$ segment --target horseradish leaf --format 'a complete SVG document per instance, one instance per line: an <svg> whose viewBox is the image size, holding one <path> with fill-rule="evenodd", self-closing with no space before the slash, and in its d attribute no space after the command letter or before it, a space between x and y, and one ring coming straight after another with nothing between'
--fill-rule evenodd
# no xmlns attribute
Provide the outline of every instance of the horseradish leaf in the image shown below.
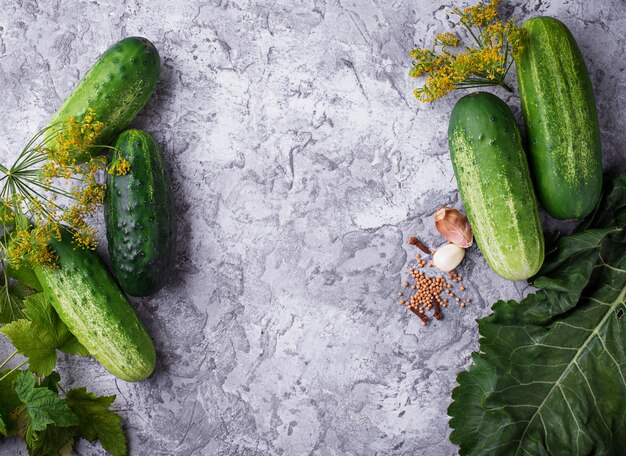
<svg viewBox="0 0 626 456"><path fill-rule="evenodd" d="M626 172L612 182L596 213L574 234L557 238L533 284L540 290L522 300L494 303L492 315L479 320L480 350L473 354L473 366L458 376L458 385L452 393L453 402L449 408L452 442L458 444L462 455L597 455L619 454L626 446L626 205Z"/></svg>

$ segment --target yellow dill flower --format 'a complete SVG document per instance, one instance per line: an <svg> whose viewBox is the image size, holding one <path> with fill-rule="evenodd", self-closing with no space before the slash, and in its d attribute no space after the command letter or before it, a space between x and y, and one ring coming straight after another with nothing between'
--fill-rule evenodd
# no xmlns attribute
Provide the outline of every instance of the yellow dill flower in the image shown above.
<svg viewBox="0 0 626 456"><path fill-rule="evenodd" d="M49 248L48 243L51 237L56 231L56 229L53 224L45 224L47 225L35 226L30 229L16 228L10 243L6 248L5 256L8 262L18 269L25 265L29 266L56 266L57 256Z"/></svg>
<svg viewBox="0 0 626 456"><path fill-rule="evenodd" d="M507 39L510 47L510 51L512 56L514 60L518 60L520 56L523 52L525 48L527 39L526 35L526 31L517 26L511 21L509 21L510 26L507 32Z"/></svg>
<svg viewBox="0 0 626 456"><path fill-rule="evenodd" d="M433 49L412 49L409 54L414 61L408 76L414 77L427 76L424 85L414 90L415 96L421 101L428 102L433 101L457 89L498 85L509 91L513 91L504 81L513 60L523 51L525 40L525 32L515 24L513 20L503 21L496 10L501 0L491 0L463 9L455 8L452 13L459 17L458 21L466 30L468 37L474 40L475 47L467 47L452 53L448 49L460 47L461 41L456 34L446 32L436 35Z"/></svg>
<svg viewBox="0 0 626 456"><path fill-rule="evenodd" d="M15 221L15 214L13 210L10 202L5 200L0 200L0 223L4 226L12 226Z"/></svg>
<svg viewBox="0 0 626 456"><path fill-rule="evenodd" d="M78 247L91 250L95 250L97 246L96 235L96 231L92 228L86 227L80 230L76 230L72 233L73 241Z"/></svg>
<svg viewBox="0 0 626 456"><path fill-rule="evenodd" d="M130 162L123 157L119 157L114 160L108 165L106 169L108 174L112 175L121 176L126 175L130 171L131 167Z"/></svg>
<svg viewBox="0 0 626 456"><path fill-rule="evenodd" d="M459 46L460 42L459 38L454 34L450 32L447 32L436 35L435 40L435 45L449 46L454 47Z"/></svg>
<svg viewBox="0 0 626 456"><path fill-rule="evenodd" d="M84 156L95 145L93 141L101 131L104 125L100 122L95 120L95 111L89 108L81 121L77 121L74 116L70 116L54 138L54 147L47 150L51 160L55 162L58 166L64 166L71 167L75 165L78 158Z"/></svg>
<svg viewBox="0 0 626 456"><path fill-rule="evenodd" d="M0 190L0 221L6 233L8 226L14 226L9 246L0 246L7 260L17 267L21 265L52 265L57 259L47 246L51 238L60 239L62 229L74 230L73 239L79 247L93 249L97 245L96 232L88 223L103 203L106 185L101 182L106 165L106 157L95 157L80 163L77 158L95 148L107 148L93 143L104 125L97 121L94 111L89 108L81 120L70 117L66 122L48 127L38 133L29 143L10 169L0 164L0 172L4 173Z"/></svg>
<svg viewBox="0 0 626 456"><path fill-rule="evenodd" d="M467 7L461 13L461 10L457 8L454 10L456 14L460 16L462 22L478 27L482 27L498 19L497 7L501 2L501 0L492 0L488 3L479 3L472 7Z"/></svg>

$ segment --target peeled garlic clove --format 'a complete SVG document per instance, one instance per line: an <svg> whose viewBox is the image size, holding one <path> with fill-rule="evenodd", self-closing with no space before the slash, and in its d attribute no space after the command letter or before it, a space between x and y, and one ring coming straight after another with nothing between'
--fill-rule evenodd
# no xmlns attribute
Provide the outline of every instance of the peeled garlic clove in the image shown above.
<svg viewBox="0 0 626 456"><path fill-rule="evenodd" d="M473 234L469 223L466 217L457 210L449 207L441 207L435 214L435 226L442 236L452 243L464 248L472 247L473 241Z"/></svg>
<svg viewBox="0 0 626 456"><path fill-rule="evenodd" d="M437 249L432 258L433 265L443 272L448 272L453 270L460 264L464 257L465 253L465 249L454 244L446 244Z"/></svg>

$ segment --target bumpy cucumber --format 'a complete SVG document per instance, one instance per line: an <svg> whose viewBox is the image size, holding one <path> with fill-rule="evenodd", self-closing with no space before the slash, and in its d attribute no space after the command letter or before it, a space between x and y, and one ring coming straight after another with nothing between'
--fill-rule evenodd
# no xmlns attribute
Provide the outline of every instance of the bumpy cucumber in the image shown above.
<svg viewBox="0 0 626 456"><path fill-rule="evenodd" d="M157 50L149 40L139 37L131 37L122 40L102 54L68 97L51 120L49 125L63 123L72 115L78 120L83 118L88 108L94 109L97 120L103 123L103 129L95 140L96 145L109 145L121 131L125 129L131 121L142 108L154 91L160 71L160 58ZM78 159L82 161L88 158L89 154L85 154Z"/></svg>
<svg viewBox="0 0 626 456"><path fill-rule="evenodd" d="M159 290L164 284L171 267L174 248L174 210L170 194L169 181L165 169L163 156L157 143L149 133L139 130L128 130L119 135L114 144L115 149L111 157L112 161L124 159L130 163L130 170L127 174L119 176L111 173L108 177L107 193L105 201L105 217L109 250L114 275L125 292L134 296L147 296Z"/></svg>
<svg viewBox="0 0 626 456"><path fill-rule="evenodd" d="M479 92L465 96L458 101L452 112L448 132L452 163L460 192L476 241L488 264L501 277L511 280L527 279L538 271L544 260L544 242L538 206L521 140L519 129L510 108L501 100L491 93Z"/></svg>
<svg viewBox="0 0 626 456"><path fill-rule="evenodd" d="M581 53L574 38L566 26L558 20L548 17L537 17L527 21L521 26L527 33L528 41L524 51L516 63L521 102L529 141L530 162L538 194L545 209L552 216L561 219L582 218L591 212L599 201L602 185L602 164L600 134L592 85Z"/></svg>
<svg viewBox="0 0 626 456"><path fill-rule="evenodd" d="M59 259L59 268L39 267L35 270L38 279L61 319L91 355L103 365L107 370L120 379L131 382L142 381L152 373L155 365L155 351L151 340L132 307L95 252L75 247L70 240L71 236L64 235L63 241L52 240L51 245Z"/></svg>

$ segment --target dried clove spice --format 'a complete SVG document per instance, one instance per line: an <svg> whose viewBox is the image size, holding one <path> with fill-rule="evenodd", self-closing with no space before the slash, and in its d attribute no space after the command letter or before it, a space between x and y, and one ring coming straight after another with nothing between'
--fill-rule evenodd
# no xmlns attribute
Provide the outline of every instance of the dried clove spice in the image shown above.
<svg viewBox="0 0 626 456"><path fill-rule="evenodd" d="M437 299L433 301L433 305L434 311L433 316L436 320L440 320L443 319L443 314L442 314L440 305Z"/></svg>
<svg viewBox="0 0 626 456"><path fill-rule="evenodd" d="M408 240L408 243L415 246L421 250L423 252L428 255L432 254L431 253L431 250L416 237L414 236L410 236Z"/></svg>
<svg viewBox="0 0 626 456"><path fill-rule="evenodd" d="M424 314L419 312L418 310L411 308L410 310L421 319L423 327L424 325L425 327L428 321L428 317Z"/></svg>

